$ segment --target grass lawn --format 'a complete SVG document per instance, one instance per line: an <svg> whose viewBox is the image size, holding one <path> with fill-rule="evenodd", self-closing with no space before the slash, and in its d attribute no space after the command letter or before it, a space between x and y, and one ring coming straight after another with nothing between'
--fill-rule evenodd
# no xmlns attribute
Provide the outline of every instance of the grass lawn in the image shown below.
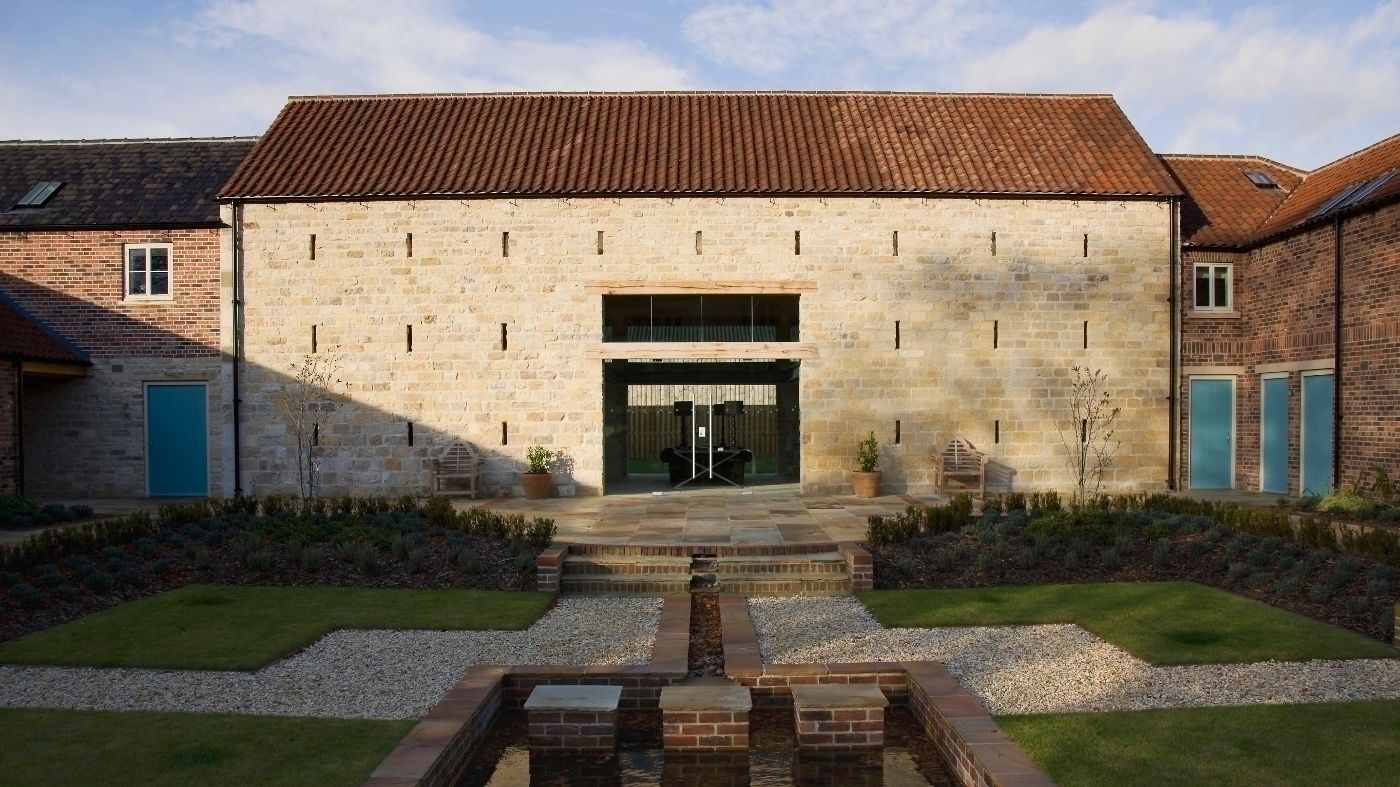
<svg viewBox="0 0 1400 787"><path fill-rule="evenodd" d="M371 629L520 630L532 624L549 606L552 595L534 592L303 587L247 587L194 585L120 605L0 646L0 662L75 666L255 670L305 647L332 630L343 628Z"/></svg>
<svg viewBox="0 0 1400 787"><path fill-rule="evenodd" d="M887 627L995 626L999 625L1075 623L1131 653L1155 664L1221 663L1328 658L1395 658L1400 652L1386 643L1234 594L1190 582L1142 582L954 589L869 591L859 594L863 603Z"/></svg>
<svg viewBox="0 0 1400 787"><path fill-rule="evenodd" d="M170 785L359 785L414 724L410 721L378 721L290 718L264 716L18 709L0 709L0 781L8 785L81 785L114 784Z"/></svg>
<svg viewBox="0 0 1400 787"><path fill-rule="evenodd" d="M1199 785L1400 785L1400 701L1187 709L998 717L1002 728L1064 787Z"/></svg>

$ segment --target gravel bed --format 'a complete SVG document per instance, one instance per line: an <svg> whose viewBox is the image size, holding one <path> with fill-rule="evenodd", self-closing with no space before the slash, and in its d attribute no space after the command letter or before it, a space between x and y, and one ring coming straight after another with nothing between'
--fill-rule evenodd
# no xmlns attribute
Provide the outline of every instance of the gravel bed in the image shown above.
<svg viewBox="0 0 1400 787"><path fill-rule="evenodd" d="M994 714L1027 714L1185 707L1400 699L1400 659L1323 660L1216 665L1154 666L1074 625L885 629L857 600L849 597L750 598L748 603L765 661L783 664L916 660L941 661Z"/></svg>
<svg viewBox="0 0 1400 787"><path fill-rule="evenodd" d="M484 664L634 665L648 663L656 635L662 601L654 598L565 598L526 631L339 630L325 636L300 653L255 672L37 667L0 667L0 707L25 707L239 713L268 715L379 719L421 718L473 665Z"/></svg>

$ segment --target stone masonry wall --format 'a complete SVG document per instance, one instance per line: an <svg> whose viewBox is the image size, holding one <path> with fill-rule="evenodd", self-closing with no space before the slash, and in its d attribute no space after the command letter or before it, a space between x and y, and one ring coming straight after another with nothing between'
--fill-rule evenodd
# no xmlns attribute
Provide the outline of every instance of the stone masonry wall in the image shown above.
<svg viewBox="0 0 1400 787"><path fill-rule="evenodd" d="M145 470L144 382L193 380L209 382L210 490L218 493L223 461L221 444L228 408L222 405L220 373L220 300L221 230L211 228L166 230L85 230L0 233L0 288L91 356L95 364L83 378L24 376L23 445L26 493L42 497L138 497L146 495ZM126 243L172 243L172 299L141 301L123 300L123 252Z"/></svg>
<svg viewBox="0 0 1400 787"><path fill-rule="evenodd" d="M426 489L430 453L455 438L471 441L489 456L483 480L489 494L516 487L526 446L537 443L567 452L570 468L555 481L586 494L602 487L603 387L601 343L601 295L584 292L588 283L799 281L816 285L801 294L801 337L817 354L802 361L799 385L802 487L810 493L846 490L857 439L873 429L885 444L886 490L926 490L932 482L931 452L953 435L963 436L990 453L1021 489L1072 484L1054 425L1063 408L1070 365L1102 367L1112 380L1123 440L1110 488L1162 488L1167 475L1169 210L1164 202L884 198L630 198L622 199L435 200L256 205L245 207L245 491L290 491L296 483L289 436L270 399L293 365L313 348L340 355L350 403L321 433L327 493L401 493ZM500 348L501 324L508 326L508 348ZM901 422L901 444L892 445L896 419ZM509 256L502 256L502 232L509 232ZM900 349L894 347L895 321L900 321Z"/></svg>

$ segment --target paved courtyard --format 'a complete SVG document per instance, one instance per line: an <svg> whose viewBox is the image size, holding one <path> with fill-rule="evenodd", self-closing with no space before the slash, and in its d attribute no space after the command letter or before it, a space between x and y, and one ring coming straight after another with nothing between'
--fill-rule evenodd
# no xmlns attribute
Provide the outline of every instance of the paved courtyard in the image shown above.
<svg viewBox="0 0 1400 787"><path fill-rule="evenodd" d="M554 518L558 529L557 539L562 542L600 544L695 544L768 545L824 543L863 540L868 516L895 514L912 505L927 505L944 499L936 495L888 495L867 500L848 496L801 495L797 483L742 488L713 488L647 491L601 496L557 498L531 501L520 498L498 499L467 504L485 506L497 511Z"/></svg>

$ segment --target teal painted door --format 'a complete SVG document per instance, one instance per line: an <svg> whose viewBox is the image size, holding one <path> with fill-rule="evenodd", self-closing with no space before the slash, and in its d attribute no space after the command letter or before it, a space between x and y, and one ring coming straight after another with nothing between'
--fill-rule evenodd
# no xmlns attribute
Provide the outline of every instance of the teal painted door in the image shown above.
<svg viewBox="0 0 1400 787"><path fill-rule="evenodd" d="M147 465L149 493L153 496L207 496L208 488L206 390L203 384L147 385L146 412Z"/></svg>
<svg viewBox="0 0 1400 787"><path fill-rule="evenodd" d="M1333 417L1334 395L1332 374L1305 375L1302 379L1302 436L1301 485L1303 494L1326 495L1332 490L1333 462Z"/></svg>
<svg viewBox="0 0 1400 787"><path fill-rule="evenodd" d="M1285 377L1261 379L1261 414L1260 485L1261 491L1283 494L1287 492L1288 478L1288 405L1289 379Z"/></svg>
<svg viewBox="0 0 1400 787"><path fill-rule="evenodd" d="M1232 485L1233 380L1191 379L1190 384L1190 486L1196 489L1229 489Z"/></svg>

